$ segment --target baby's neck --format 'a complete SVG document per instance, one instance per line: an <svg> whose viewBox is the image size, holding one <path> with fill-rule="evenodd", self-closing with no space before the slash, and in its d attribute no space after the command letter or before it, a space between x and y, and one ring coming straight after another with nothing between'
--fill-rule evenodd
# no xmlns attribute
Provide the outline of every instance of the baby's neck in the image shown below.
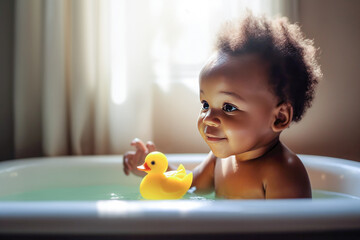
<svg viewBox="0 0 360 240"><path fill-rule="evenodd" d="M246 161L260 158L262 157L274 149L280 142L279 137L277 137L275 138L267 144L261 147L254 150L239 154L235 155L236 160L239 161Z"/></svg>

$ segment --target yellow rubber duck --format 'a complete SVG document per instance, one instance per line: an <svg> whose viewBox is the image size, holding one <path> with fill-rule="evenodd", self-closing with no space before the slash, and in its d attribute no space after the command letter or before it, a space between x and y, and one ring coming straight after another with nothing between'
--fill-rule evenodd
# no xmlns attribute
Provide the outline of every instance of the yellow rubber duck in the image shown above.
<svg viewBox="0 0 360 240"><path fill-rule="evenodd" d="M186 193L190 187L192 183L193 177L192 173L186 174L186 171L183 165L181 163L176 171L165 172L168 167L168 162L166 157L163 153L159 152L150 152L147 156L143 165L137 167L138 170L144 171L148 173L143 179L140 185L140 192L143 198L150 200L171 199L179 199L183 197Z"/></svg>

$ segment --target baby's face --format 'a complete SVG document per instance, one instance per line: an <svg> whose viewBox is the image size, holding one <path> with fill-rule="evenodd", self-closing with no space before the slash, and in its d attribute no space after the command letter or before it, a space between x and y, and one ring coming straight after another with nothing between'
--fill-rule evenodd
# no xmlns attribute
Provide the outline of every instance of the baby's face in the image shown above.
<svg viewBox="0 0 360 240"><path fill-rule="evenodd" d="M246 55L233 57L223 53L217 53L212 57L208 63L203 69L199 79L200 89L200 100L202 104L202 108L198 120L198 128L202 136L211 149L215 156L224 158L233 155L237 155L253 151L264 146L274 139L276 135L271 128L272 124L275 120L275 109L278 103L278 98L273 94L269 85L267 68L265 63L256 55Z"/></svg>

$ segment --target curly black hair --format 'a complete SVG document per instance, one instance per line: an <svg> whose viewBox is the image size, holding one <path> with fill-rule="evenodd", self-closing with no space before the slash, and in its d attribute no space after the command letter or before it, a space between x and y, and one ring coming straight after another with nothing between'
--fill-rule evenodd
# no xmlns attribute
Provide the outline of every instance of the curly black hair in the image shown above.
<svg viewBox="0 0 360 240"><path fill-rule="evenodd" d="M278 97L281 102L286 102L291 104L293 108L293 121L297 122L301 120L305 112L311 105L314 95L314 90L319 81L322 77L322 73L318 64L316 55L317 51L312 40L306 39L303 35L298 25L289 23L288 19L284 17L271 19L264 16L256 17L249 10L241 20L226 22L219 32L215 50L223 52L232 56L236 56L249 53L253 53L257 54L269 64L269 80L274 92Z"/></svg>

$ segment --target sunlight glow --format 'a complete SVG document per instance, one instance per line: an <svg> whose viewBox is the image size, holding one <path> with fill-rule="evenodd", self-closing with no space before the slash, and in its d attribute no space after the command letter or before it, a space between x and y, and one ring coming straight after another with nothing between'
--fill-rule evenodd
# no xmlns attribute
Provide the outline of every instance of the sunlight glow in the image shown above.
<svg viewBox="0 0 360 240"><path fill-rule="evenodd" d="M124 36L126 27L126 23L125 0L110 0L110 45L111 53L110 51L111 74L111 97L112 101L116 104L120 104L124 102L127 96L127 77L126 50L126 44Z"/></svg>
<svg viewBox="0 0 360 240"><path fill-rule="evenodd" d="M151 69L154 74L155 82L165 93L171 91L172 84L176 82L182 83L192 91L198 92L197 78L203 64L210 55L212 51L216 33L223 22L242 15L246 9L252 10L255 15L259 15L263 13L272 13L274 8L279 8L281 0L275 0L271 1L265 0L228 0L224 1L214 0L152 0L147 3L149 8L142 20L138 19L141 22L147 23L143 28L134 30L144 32L149 31L149 37L138 41L144 44L148 44L150 53L149 59L151 64ZM127 25L130 29L129 10L134 11L127 0L108 0L110 5L110 10L109 14L110 22L110 40L111 98L114 103L119 105L123 103L129 94L128 89L128 73L127 50L129 47L126 39ZM136 12L132 12L131 15L136 14ZM144 50L143 54L148 54ZM192 79L193 83L188 79Z"/></svg>

